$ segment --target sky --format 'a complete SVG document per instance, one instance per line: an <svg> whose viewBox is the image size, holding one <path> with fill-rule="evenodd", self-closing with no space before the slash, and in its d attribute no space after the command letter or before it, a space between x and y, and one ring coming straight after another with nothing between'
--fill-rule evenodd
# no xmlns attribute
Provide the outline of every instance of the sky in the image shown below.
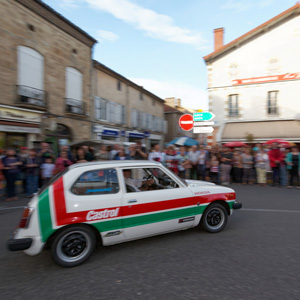
<svg viewBox="0 0 300 300"><path fill-rule="evenodd" d="M277 15L296 4L297 0L172 0L42 0L47 4L77 26L86 32L98 41L93 50L93 58L103 64L163 99L170 97L180 98L182 106L190 108L208 110L207 75L206 67L203 57L212 52L214 43L213 36L213 30L224 26L224 44L228 43Z"/></svg>

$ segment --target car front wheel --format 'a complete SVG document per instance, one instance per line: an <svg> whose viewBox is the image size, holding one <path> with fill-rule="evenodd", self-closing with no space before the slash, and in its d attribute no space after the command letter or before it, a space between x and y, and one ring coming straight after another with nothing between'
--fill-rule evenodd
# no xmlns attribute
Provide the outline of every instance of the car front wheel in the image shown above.
<svg viewBox="0 0 300 300"><path fill-rule="evenodd" d="M202 216L200 224L202 228L208 232L212 233L216 233L222 231L225 227L227 223L228 217L226 210L221 204L217 203L212 203L204 212Z"/></svg>
<svg viewBox="0 0 300 300"><path fill-rule="evenodd" d="M96 241L94 232L87 226L78 225L76 226L69 227L61 231L54 239L51 249L53 259L55 263L63 267L74 267L79 265L86 261L92 254L94 250Z"/></svg>

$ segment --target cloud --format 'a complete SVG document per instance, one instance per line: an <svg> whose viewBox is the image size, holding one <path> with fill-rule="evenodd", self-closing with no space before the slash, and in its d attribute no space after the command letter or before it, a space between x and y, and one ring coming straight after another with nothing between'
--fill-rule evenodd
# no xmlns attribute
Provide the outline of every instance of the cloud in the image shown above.
<svg viewBox="0 0 300 300"><path fill-rule="evenodd" d="M61 7L68 8L77 8L84 3L84 0L59 0L58 2Z"/></svg>
<svg viewBox="0 0 300 300"><path fill-rule="evenodd" d="M200 32L196 32L176 26L172 18L163 14L159 14L152 10L144 8L127 0L85 0L93 9L97 9L111 14L116 18L125 22L144 32L147 36L166 41L192 45L198 48L202 48L205 42Z"/></svg>
<svg viewBox="0 0 300 300"><path fill-rule="evenodd" d="M102 41L107 40L113 42L119 38L118 35L112 32L103 30L97 30L96 37L99 41Z"/></svg>
<svg viewBox="0 0 300 300"><path fill-rule="evenodd" d="M251 6L249 2L241 1L232 0L228 0L226 3L221 6L221 9L228 10L233 10L237 12L242 12L248 10L250 7Z"/></svg>
<svg viewBox="0 0 300 300"><path fill-rule="evenodd" d="M237 0L228 0L226 3L221 6L221 9L226 10L232 10L238 13L239 12L243 12L248 10L252 8L257 8L261 9L266 7L272 4L273 2L273 0L259 0L255 1Z"/></svg>
<svg viewBox="0 0 300 300"><path fill-rule="evenodd" d="M273 2L273 0L262 0L256 5L261 9L271 5Z"/></svg>
<svg viewBox="0 0 300 300"><path fill-rule="evenodd" d="M180 98L182 106L189 108L208 110L208 94L206 90L195 87L189 84L175 81L160 81L151 79L141 78L129 78L134 82L142 86L147 90L151 92L159 97L163 99L170 97Z"/></svg>

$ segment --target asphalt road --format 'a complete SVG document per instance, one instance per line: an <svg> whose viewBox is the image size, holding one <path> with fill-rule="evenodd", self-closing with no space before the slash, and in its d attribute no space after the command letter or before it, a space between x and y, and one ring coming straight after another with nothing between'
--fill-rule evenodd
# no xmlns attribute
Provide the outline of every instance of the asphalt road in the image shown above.
<svg viewBox="0 0 300 300"><path fill-rule="evenodd" d="M18 222L22 212L21 207L28 202L24 199L9 203L0 200L0 296L1 300L26 299L174 299L271 299L300 300L300 190L271 187L242 186L234 185L238 198L243 204L243 209L235 212L230 218L226 230L217 234L210 234L197 229L188 230L103 248L98 247L92 257L83 265L70 269L61 268L53 263L48 249L36 257L30 257L20 252L9 252L5 247L6 239Z"/></svg>

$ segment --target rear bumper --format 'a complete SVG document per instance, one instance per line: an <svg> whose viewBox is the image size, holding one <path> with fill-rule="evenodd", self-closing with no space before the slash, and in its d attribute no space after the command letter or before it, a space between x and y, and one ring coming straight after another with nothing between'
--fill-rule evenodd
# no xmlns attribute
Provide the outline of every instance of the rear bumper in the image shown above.
<svg viewBox="0 0 300 300"><path fill-rule="evenodd" d="M10 238L7 242L7 246L10 251L20 251L25 250L31 247L33 240L32 238L26 238L16 239Z"/></svg>
<svg viewBox="0 0 300 300"><path fill-rule="evenodd" d="M242 203L238 202L237 202L233 203L233 204L232 208L236 210L237 209L243 208L242 207Z"/></svg>

